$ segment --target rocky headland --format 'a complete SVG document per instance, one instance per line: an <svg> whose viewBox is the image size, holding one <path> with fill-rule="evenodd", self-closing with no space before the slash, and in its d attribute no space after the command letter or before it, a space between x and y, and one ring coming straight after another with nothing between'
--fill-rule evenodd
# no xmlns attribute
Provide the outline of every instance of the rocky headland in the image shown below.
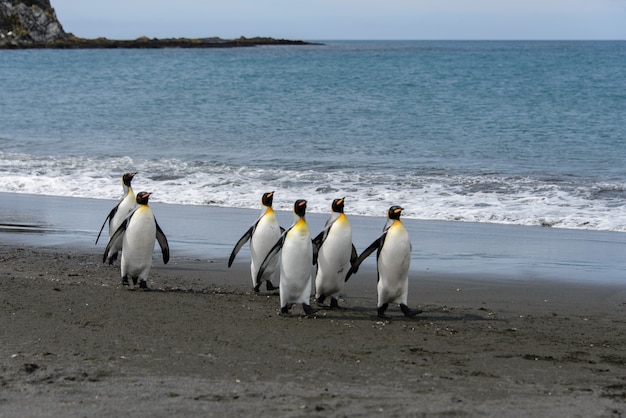
<svg viewBox="0 0 626 418"><path fill-rule="evenodd" d="M263 45L304 45L308 42L293 40L277 39L266 37L223 39L218 37L196 38L154 38L142 37L132 40L114 40L102 37L93 39L82 38L64 31L49 0L0 0L0 49L20 49L39 48L62 49L99 48L198 48L239 47Z"/></svg>

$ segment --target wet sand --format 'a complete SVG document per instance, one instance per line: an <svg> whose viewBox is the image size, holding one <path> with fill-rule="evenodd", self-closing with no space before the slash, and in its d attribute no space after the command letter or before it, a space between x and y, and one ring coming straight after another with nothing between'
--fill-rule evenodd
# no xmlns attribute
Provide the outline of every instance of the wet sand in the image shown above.
<svg viewBox="0 0 626 418"><path fill-rule="evenodd" d="M165 267L156 253L149 284L151 291L128 290L119 286L119 267L101 264L101 247L38 246L13 243L0 245L0 416L251 416L353 417L358 416L489 416L616 417L626 415L626 291L622 283L588 283L541 279L501 280L466 274L412 274L409 292L410 305L425 311L415 319L404 318L395 306L388 311L395 319L383 322L376 317L375 271L365 267L346 284L341 310L320 309L313 318L302 318L298 307L288 319L278 315L278 295L252 293L246 247L230 270L223 257L203 259L174 256Z"/></svg>

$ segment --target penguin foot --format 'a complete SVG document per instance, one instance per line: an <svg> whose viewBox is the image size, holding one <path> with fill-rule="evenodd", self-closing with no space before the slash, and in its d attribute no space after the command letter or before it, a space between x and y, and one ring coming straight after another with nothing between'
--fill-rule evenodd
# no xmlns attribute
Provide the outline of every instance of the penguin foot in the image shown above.
<svg viewBox="0 0 626 418"><path fill-rule="evenodd" d="M139 281L139 286L141 289L148 290L147 281L143 279ZM136 283L136 279L134 279L135 284Z"/></svg>
<svg viewBox="0 0 626 418"><path fill-rule="evenodd" d="M112 265L114 261L118 258L118 252L111 254L107 259L109 265Z"/></svg>
<svg viewBox="0 0 626 418"><path fill-rule="evenodd" d="M321 295L315 299L316 303L319 306L325 306L324 303L326 297L325 295Z"/></svg>
<svg viewBox="0 0 626 418"><path fill-rule="evenodd" d="M391 319L391 317L387 315L385 315L385 311L386 311L388 307L388 303L386 303L377 308L379 309L377 311L377 316L382 319Z"/></svg>
<svg viewBox="0 0 626 418"><path fill-rule="evenodd" d="M424 311L417 309L410 309L407 305L403 304L400 304L400 306L401 310L406 317L414 317Z"/></svg>
<svg viewBox="0 0 626 418"><path fill-rule="evenodd" d="M123 276L125 277L122 277L122 285L125 286L129 286L129 281L127 276Z"/></svg>
<svg viewBox="0 0 626 418"><path fill-rule="evenodd" d="M334 297L331 297L331 300L330 307L334 309L339 309L340 307L338 303L338 299Z"/></svg>
<svg viewBox="0 0 626 418"><path fill-rule="evenodd" d="M279 287L272 284L271 281L267 280L266 283L266 290L270 292L274 291L279 289ZM253 287L253 289L255 293L259 293L260 292L260 288L263 282L261 282L259 283Z"/></svg>
<svg viewBox="0 0 626 418"><path fill-rule="evenodd" d="M309 304L303 303L302 306L305 313L307 317L313 317L316 311Z"/></svg>
<svg viewBox="0 0 626 418"><path fill-rule="evenodd" d="M133 286L136 286L137 284L137 278L135 277L132 278L133 284Z"/></svg>
<svg viewBox="0 0 626 418"><path fill-rule="evenodd" d="M277 286L273 285L271 281L269 280L267 280L266 283L266 290L268 291L272 291L277 290L280 288Z"/></svg>

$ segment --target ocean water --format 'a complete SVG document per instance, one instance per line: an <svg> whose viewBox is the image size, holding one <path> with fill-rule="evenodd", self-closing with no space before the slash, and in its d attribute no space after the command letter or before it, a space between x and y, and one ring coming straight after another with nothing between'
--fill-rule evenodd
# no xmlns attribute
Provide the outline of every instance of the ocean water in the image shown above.
<svg viewBox="0 0 626 418"><path fill-rule="evenodd" d="M346 196L346 213L368 217L384 217L389 205L404 206L404 217L419 220L458 221L626 232L626 42L530 42L336 41L321 45L192 50L46 50L0 51L0 192L118 200L122 191L120 179L124 172L137 171L133 189L151 191L153 202L258 209L261 193L274 190L277 210L289 210L296 198L308 199L308 212L327 213L332 199Z"/></svg>

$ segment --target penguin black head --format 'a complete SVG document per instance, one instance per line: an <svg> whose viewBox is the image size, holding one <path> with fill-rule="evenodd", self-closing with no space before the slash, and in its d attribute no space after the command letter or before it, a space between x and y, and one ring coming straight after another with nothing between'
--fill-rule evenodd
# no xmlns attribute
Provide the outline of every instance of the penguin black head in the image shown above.
<svg viewBox="0 0 626 418"><path fill-rule="evenodd" d="M125 173L122 178L122 180L123 184L129 187L131 186L131 182L133 178L137 173L135 172L133 173Z"/></svg>
<svg viewBox="0 0 626 418"><path fill-rule="evenodd" d="M345 197L337 199L334 199L331 207L333 212L342 213L344 212L344 205Z"/></svg>
<svg viewBox="0 0 626 418"><path fill-rule="evenodd" d="M271 192L265 193L264 193L262 197L262 203L263 205L268 207L272 207L274 191Z"/></svg>
<svg viewBox="0 0 626 418"><path fill-rule="evenodd" d="M294 204L294 213L300 217L304 217L305 215L307 202L306 200L298 199Z"/></svg>
<svg viewBox="0 0 626 418"><path fill-rule="evenodd" d="M388 212L388 218L394 220L399 220L402 212L403 208L399 206L391 206Z"/></svg>
<svg viewBox="0 0 626 418"><path fill-rule="evenodd" d="M149 198L152 193L142 191L142 192L137 193L136 198L136 203L141 205L145 205L149 203L148 202Z"/></svg>

